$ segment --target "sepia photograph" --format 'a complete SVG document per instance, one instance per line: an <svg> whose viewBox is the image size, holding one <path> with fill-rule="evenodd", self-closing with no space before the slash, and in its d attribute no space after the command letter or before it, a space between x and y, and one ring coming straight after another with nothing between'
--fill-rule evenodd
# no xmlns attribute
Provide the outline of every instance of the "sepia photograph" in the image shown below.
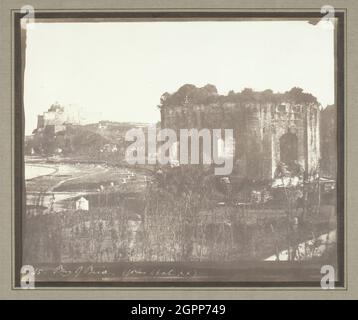
<svg viewBox="0 0 358 320"><path fill-rule="evenodd" d="M98 15L90 13L41 12L22 17L15 36L15 81L16 99L21 111L16 115L17 158L16 269L19 286L97 286L156 286L321 287L342 286L344 278L343 129L344 102L342 12L330 17L328 8L325 15L320 12L299 13L295 12L254 14L157 13Z"/></svg>

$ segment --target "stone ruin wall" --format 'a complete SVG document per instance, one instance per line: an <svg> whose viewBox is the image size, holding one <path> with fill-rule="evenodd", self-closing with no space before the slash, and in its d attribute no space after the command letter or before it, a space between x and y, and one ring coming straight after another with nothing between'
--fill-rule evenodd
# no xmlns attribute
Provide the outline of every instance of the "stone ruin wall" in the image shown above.
<svg viewBox="0 0 358 320"><path fill-rule="evenodd" d="M319 104L265 103L232 103L226 102L221 105L217 103L196 105L190 104L166 107L161 109L161 128L170 128L178 131L183 128L187 129L196 128L220 129L230 128L234 129L235 145L235 166L233 174L240 177L257 180L267 180L272 179L277 166L280 161L280 138L287 133L290 127L294 128L297 139L297 155L302 167L307 169L310 176L318 169L320 153L319 120ZM305 133L305 121L307 125L307 133Z"/></svg>

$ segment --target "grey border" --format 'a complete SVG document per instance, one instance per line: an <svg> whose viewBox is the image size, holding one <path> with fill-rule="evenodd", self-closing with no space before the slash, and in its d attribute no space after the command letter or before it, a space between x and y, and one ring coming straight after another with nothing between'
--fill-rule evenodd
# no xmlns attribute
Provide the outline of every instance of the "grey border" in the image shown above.
<svg viewBox="0 0 358 320"><path fill-rule="evenodd" d="M89 12L75 11L44 11L37 13L37 19L51 23L66 20L82 22L87 21L101 21L130 19L130 21L147 20L170 20L174 19L180 21L196 20L200 19L204 20L249 19L289 19L312 18L321 19L321 13L312 10L305 12L268 11L242 12L222 12L218 13L200 12L145 12L138 13L134 12L112 12L93 11ZM320 287L319 281L288 281L284 282L254 281L235 281L231 280L223 281L173 281L169 282L157 279L156 281L150 280L134 282L130 281L120 281L96 282L92 281L80 282L53 281L38 283L37 287L146 287L150 286L155 287L249 287L255 288L266 287L284 287L288 288L297 287ZM12 11L14 18L15 41L14 42L15 50L13 54L15 61L15 87L14 91L15 99L15 139L17 146L15 150L15 170L23 173L23 149L19 147L23 142L23 116L21 112L23 108L22 94L24 65L25 47L26 40L24 32L19 32L19 19L22 15L17 11ZM15 203L15 286L19 288L19 278L21 263L22 242L19 238L22 233L22 223L21 218L25 208L19 204L20 200L24 205L24 181L16 176L15 187L15 199L19 199ZM336 52L340 55L340 59L336 58L336 81L343 85L345 80L341 79L344 74L344 39L337 39L338 34L344 32L344 12L336 10L337 24L336 41ZM338 219L338 271L340 280L335 283L337 288L344 287L344 241L343 237L344 231L344 215ZM344 127L344 108L337 115L339 126L338 135L338 170L340 174L344 171L343 144L344 138L342 134ZM262 264L246 265L240 265L234 272L238 273L245 272L255 269L264 280L266 265ZM338 212L343 211L344 181L344 175L338 175ZM306 263L299 269L309 276L314 272L319 276L320 265ZM344 86L336 89L337 105L344 105ZM279 265L275 271L281 270L282 274L288 273L289 268L285 265ZM292 263L292 268L297 268L297 264ZM142 265L137 262L133 265ZM215 268L220 268L220 263Z"/></svg>
<svg viewBox="0 0 358 320"><path fill-rule="evenodd" d="M328 298L332 297L333 292L329 292L331 293L321 291L320 295L322 299L323 298ZM262 290L264 289L259 289L259 291L263 291L261 292L268 291L273 293L272 294L271 298L275 297L277 295L273 292L272 292L274 289ZM253 291L253 289L243 290L241 288L239 289L234 289L235 291L238 290L247 291L245 292L247 293ZM353 2L348 1L346 1L348 7L348 2L350 2L351 3L350 7L352 7L355 11L357 13L356 7L352 6L352 3ZM0 287L2 290L3 286L3 278L1 275L1 281L0 283L1 287ZM138 291L143 291L143 289L137 288L136 287L133 291L137 292ZM201 290L201 289L197 288L193 288L193 290L189 290L189 291L193 291L195 292ZM315 5L319 1L310 1L309 6L312 6L312 2L314 2ZM185 298L190 298L192 297L188 295L188 291L185 295ZM3 173L3 168L6 169L6 166L2 166L0 172ZM261 10L263 6L264 9L265 8L265 4L262 4L262 0L261 2ZM298 292L301 290L293 289L295 290L290 290L291 291ZM260 295L261 299L263 297L267 297L267 295L263 294L265 295ZM353 292L357 292L356 289L356 283L352 282L355 286L355 291ZM208 289L202 289L203 290L209 294ZM83 297L88 296L88 292L86 295L84 291L83 294L85 294L85 296L82 295L82 298ZM282 7L285 7L286 5L287 4L281 3ZM294 294L292 295L289 296L291 297L298 297ZM164 297L168 298L168 293L166 293ZM157 293L158 295L160 291L164 291L161 289L160 290L159 289ZM279 4L276 0L275 4L278 6ZM1 215L1 223L3 219L3 215ZM205 296L208 298L210 298L210 294ZM3 195L1 192L1 199L3 199ZM80 291L82 292L82 289L79 289L75 291ZM45 1L35 1L43 3ZM171 297L174 297L173 292L172 292ZM235 298L234 297L231 293L231 298ZM287 294L283 297L288 298ZM7 232L5 232L1 235L7 234ZM236 294L235 294L236 297L241 296ZM70 4L66 3L66 5L70 6ZM6 72L2 73L2 75L6 74ZM348 142L346 139L346 144L347 146ZM3 250L1 256L4 254L4 252ZM68 291L70 289L65 289L65 291ZM228 289L224 289L224 291L228 291ZM35 294L37 296L38 294L34 292L34 296ZM342 2L339 2L340 5L342 5ZM4 142L5 146L7 145L6 142ZM299 2L301 3L305 2L303 1ZM6 94L2 94L3 97ZM215 288L216 291L219 288ZM173 291L174 290L170 289L168 290ZM313 290L309 290L310 293ZM12 4L15 2L17 1L13 1ZM92 293L94 291L94 287L93 289ZM302 290L305 290L303 287ZM2 6L3 8L3 4L2 2ZM317 8L317 4L316 6L315 8ZM347 220L346 218L346 222L347 224ZM347 238L347 234L346 232L346 236ZM347 256L346 254L346 258L347 260ZM247 295L244 297L248 297ZM337 294L337 291L333 291L336 292ZM289 2L292 3L292 1ZM8 4L8 2L5 3ZM135 5L137 3L136 1ZM148 4L148 2L145 3ZM265 2L266 4L268 3L266 2ZM35 6L34 6L35 8L37 7ZM9 101L8 98L7 101ZM7 136L5 135L4 135L5 137ZM348 198L347 196L346 200ZM1 240L3 240L2 237ZM284 290L287 291L289 291L288 290ZM221 297L223 296L221 295L220 295ZM242 294L241 297L243 297ZM153 298L153 296L150 297ZM167 5L169 6L168 3ZM6 130L6 125L5 128ZM8 141L11 139L7 140ZM347 167L346 170L348 169ZM346 204L347 206L347 201ZM19 294L22 295L21 293ZM103 292L102 295L103 297ZM34 0L33 2L35 2ZM205 3L207 3L206 1ZM1 66L3 67L3 65ZM3 70L3 68L1 69ZM10 136L9 138L11 138ZM5 141L5 139L3 140ZM8 171L7 173L9 173ZM6 269L8 269L7 267ZM4 270L3 268L2 270ZM72 288L71 290L73 290ZM116 288L115 290L117 290ZM36 291L38 291L37 289ZM318 291L320 291L319 289ZM24 291L20 291L22 292ZM217 298L219 298L218 296ZM247 6L247 3L246 4ZM334 3L333 4L334 6ZM207 6L206 7L207 9ZM346 62L347 64L347 61ZM8 134L7 135L8 137ZM8 241L8 238L7 239ZM347 251L347 248L346 249ZM182 288L181 289L182 291ZM257 295L257 292L256 293ZM128 296L127 297L128 299Z"/></svg>

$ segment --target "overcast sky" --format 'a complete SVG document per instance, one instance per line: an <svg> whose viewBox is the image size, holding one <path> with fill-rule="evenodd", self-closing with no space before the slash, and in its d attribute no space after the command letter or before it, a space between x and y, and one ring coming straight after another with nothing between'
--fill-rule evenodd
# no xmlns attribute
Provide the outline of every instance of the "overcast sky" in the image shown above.
<svg viewBox="0 0 358 320"><path fill-rule="evenodd" d="M271 89L276 92L284 92L297 85L316 96L323 106L334 103L334 51L333 28L321 23L315 26L303 21L203 22L126 22L104 23L36 23L28 32L27 39L25 81L25 112L26 134L30 134L36 126L38 114L42 114L55 102L66 105L76 105L82 109L87 122L96 122L100 120L145 122L155 122L160 120L159 110L155 107L159 104L160 96L165 92L173 92L186 83L203 86L209 83L216 86L220 94L227 94L229 90L239 91L247 87L256 90Z"/></svg>

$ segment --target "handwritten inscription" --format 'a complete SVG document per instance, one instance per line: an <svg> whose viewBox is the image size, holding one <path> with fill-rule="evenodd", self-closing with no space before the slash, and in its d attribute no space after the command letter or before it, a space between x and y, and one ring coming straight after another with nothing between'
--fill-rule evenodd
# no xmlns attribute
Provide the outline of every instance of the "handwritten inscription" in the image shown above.
<svg viewBox="0 0 358 320"><path fill-rule="evenodd" d="M110 278L116 277L120 279L127 278L141 278L139 277L148 278L190 278L198 276L197 270L193 269L187 269L172 267L167 268L149 267L140 267L134 266L124 267L115 267L109 268L105 266L86 265L66 266L61 264L51 267L42 267L35 268L35 274L39 279L68 278L97 278Z"/></svg>

